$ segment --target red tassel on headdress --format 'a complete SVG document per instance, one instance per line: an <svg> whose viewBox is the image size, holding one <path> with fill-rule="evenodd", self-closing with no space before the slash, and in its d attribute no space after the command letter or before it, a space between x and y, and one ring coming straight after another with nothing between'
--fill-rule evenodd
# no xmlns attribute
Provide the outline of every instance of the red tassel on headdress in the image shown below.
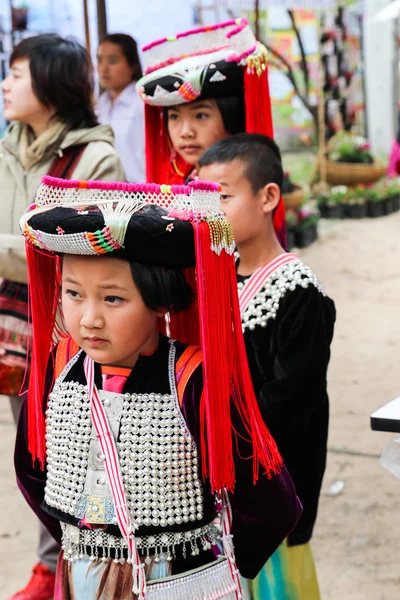
<svg viewBox="0 0 400 600"><path fill-rule="evenodd" d="M200 406L202 471L210 480L212 490L217 491L225 488L233 491L235 483L235 470L233 458L233 431L230 417L232 401L235 405L253 443L254 480L257 480L259 463L269 475L280 471L282 460L275 443L262 419L251 381L241 327L234 259L223 250L220 257L210 249L210 236L209 227L206 222L192 223L195 231L197 274L197 287L201 344L203 355L204 388ZM221 297L226 300L221 303Z"/></svg>
<svg viewBox="0 0 400 600"><path fill-rule="evenodd" d="M34 463L37 458L43 471L46 451L45 442L45 422L43 414L43 407L46 373L50 353L53 347L53 335L55 327L58 306L59 288L61 279L60 258L33 247L30 243L26 243L27 267L28 271L31 351L31 361L28 396L28 447Z"/></svg>
<svg viewBox="0 0 400 600"><path fill-rule="evenodd" d="M262 134L267 136L273 138L273 127L271 103L270 96L268 78L268 70L266 65L265 69L259 76L256 71L245 68L244 79L244 87L246 114L246 132ZM273 221L274 227L278 240L284 249L288 248L287 247L285 209L282 195L274 214Z"/></svg>
<svg viewBox="0 0 400 600"><path fill-rule="evenodd" d="M200 345L200 340L199 319L197 299L195 298L190 307L187 311L170 315L169 332L170 337L188 345ZM196 293L196 268L189 268L183 270L184 275L195 295Z"/></svg>
<svg viewBox="0 0 400 600"><path fill-rule="evenodd" d="M145 105L146 161L146 176L147 182L154 183L162 183L168 185L183 185L193 169L193 166L189 165L182 159L178 153L174 152L169 137L167 129L164 122L163 110L161 107Z"/></svg>
<svg viewBox="0 0 400 600"><path fill-rule="evenodd" d="M273 127L271 103L270 96L268 78L268 72L267 67L259 76L256 71L245 68L244 73L244 88L246 121L246 132L262 134L267 136L273 138Z"/></svg>

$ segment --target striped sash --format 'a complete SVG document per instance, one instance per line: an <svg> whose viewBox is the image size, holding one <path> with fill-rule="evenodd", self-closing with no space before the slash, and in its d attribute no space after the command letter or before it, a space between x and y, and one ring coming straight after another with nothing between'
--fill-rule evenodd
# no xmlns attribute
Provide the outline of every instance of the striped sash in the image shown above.
<svg viewBox="0 0 400 600"><path fill-rule="evenodd" d="M285 253L280 255L265 265L256 270L246 282L243 288L239 292L239 300L240 312L242 317L251 301L264 285L267 279L278 269L282 266L288 263L298 259L298 257L291 253Z"/></svg>

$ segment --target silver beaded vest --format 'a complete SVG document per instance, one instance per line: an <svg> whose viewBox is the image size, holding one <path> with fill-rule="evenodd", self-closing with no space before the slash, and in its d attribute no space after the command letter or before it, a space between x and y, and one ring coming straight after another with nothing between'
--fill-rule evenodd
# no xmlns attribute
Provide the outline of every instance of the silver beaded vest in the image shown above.
<svg viewBox="0 0 400 600"><path fill-rule="evenodd" d="M242 329L244 333L247 330L254 330L257 326L266 327L269 321L275 319L281 301L289 291L294 291L297 286L306 288L312 285L316 287L321 294L326 295L318 279L309 267L304 264L300 259L297 259L285 264L274 271L266 280L263 286L252 299L242 315ZM245 287L248 280L244 282L238 282L238 288L239 292Z"/></svg>
<svg viewBox="0 0 400 600"><path fill-rule="evenodd" d="M175 345L170 341L168 365L170 394L121 394L105 391L99 393L117 443L123 480L132 521L135 529L141 526L156 526L161 528L193 522L193 526L203 518L204 506L202 486L198 473L198 455L195 443L188 429L179 406L175 377ZM80 356L80 351L68 364L55 384L48 403L46 427L47 461L47 480L45 490L45 502L50 506L90 523L101 524L116 524L114 504L104 468L103 456L91 420L87 386L65 380L68 373Z"/></svg>

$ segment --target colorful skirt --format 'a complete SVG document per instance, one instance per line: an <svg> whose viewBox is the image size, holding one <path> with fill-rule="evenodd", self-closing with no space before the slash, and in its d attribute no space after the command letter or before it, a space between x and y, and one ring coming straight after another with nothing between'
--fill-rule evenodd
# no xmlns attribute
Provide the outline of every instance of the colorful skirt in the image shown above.
<svg viewBox="0 0 400 600"><path fill-rule="evenodd" d="M0 394L11 395L17 395L22 385L27 364L28 332L28 292L27 285L0 278L0 348L2 352L0 356Z"/></svg>
<svg viewBox="0 0 400 600"><path fill-rule="evenodd" d="M294 546L288 546L286 539L270 558L258 575L250 584L252 600L320 600L320 594L313 557L310 544Z"/></svg>

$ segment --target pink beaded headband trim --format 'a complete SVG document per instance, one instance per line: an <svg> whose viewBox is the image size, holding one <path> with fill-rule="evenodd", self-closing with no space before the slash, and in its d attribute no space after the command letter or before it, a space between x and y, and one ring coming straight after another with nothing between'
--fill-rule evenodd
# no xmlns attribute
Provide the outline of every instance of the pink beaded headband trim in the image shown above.
<svg viewBox="0 0 400 600"><path fill-rule="evenodd" d="M142 49L144 53L169 42L175 42L193 35L198 35L232 27L225 35L226 43L222 45L220 43L215 45L216 39L214 39L214 44L200 50L187 51L176 56L171 56L165 60L148 65L144 70L144 74L148 75L163 68L170 66L185 59L204 55L213 54L231 48L230 42L232 38L241 34L248 26L248 21L242 18L228 21L219 24L199 28L180 33L175 36L166 37L155 41L143 47ZM258 49L256 43L239 54L232 54L224 59L228 62L234 62L239 63Z"/></svg>
<svg viewBox="0 0 400 600"><path fill-rule="evenodd" d="M55 178L50 176L45 176L41 179L43 184L52 187L56 187L68 189L87 189L111 191L120 191L132 193L138 193L171 194L178 195L183 194L190 195L191 191L217 192L221 192L221 186L217 183L201 181L193 181L188 183L188 185L162 185L149 183L139 184L134 183L114 182L91 181L67 180L59 178Z"/></svg>
<svg viewBox="0 0 400 600"><path fill-rule="evenodd" d="M246 19L236 19L209 26L201 27L183 32L173 36L166 37L152 42L146 45L142 49L143 53L154 47L167 42L172 41L192 35L198 34L225 28L231 26L240 24L240 26L231 32L227 33L227 37L230 37L246 26L248 23Z"/></svg>

